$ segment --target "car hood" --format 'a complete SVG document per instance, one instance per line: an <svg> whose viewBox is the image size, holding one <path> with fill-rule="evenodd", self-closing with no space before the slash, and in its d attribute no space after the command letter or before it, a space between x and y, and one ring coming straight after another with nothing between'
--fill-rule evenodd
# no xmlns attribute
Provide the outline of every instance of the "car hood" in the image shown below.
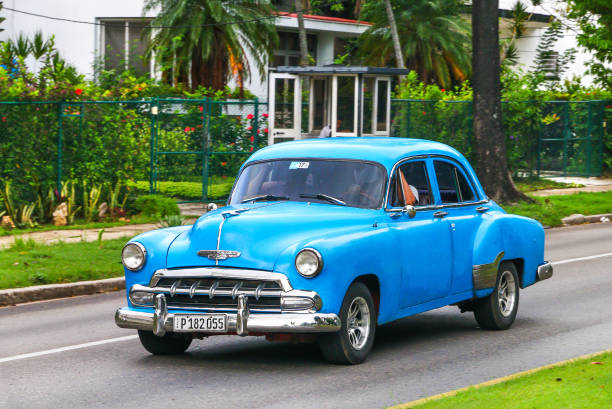
<svg viewBox="0 0 612 409"><path fill-rule="evenodd" d="M201 250L216 250L219 239L219 249L240 252L239 256L217 261L219 266L268 270L273 270L277 259L282 251L293 245L300 245L333 231L352 230L357 226L371 226L379 212L376 210L355 208L324 204L299 202L273 202L248 205L224 207L203 216L187 231L176 238L169 248L167 256L167 268L205 266L216 265L215 261L197 254Z"/></svg>

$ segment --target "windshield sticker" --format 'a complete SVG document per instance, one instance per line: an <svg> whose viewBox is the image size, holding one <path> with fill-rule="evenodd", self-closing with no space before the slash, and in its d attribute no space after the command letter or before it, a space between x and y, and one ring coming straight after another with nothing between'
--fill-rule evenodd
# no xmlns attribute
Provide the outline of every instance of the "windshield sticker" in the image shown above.
<svg viewBox="0 0 612 409"><path fill-rule="evenodd" d="M305 169L309 168L309 162L291 162L289 167L290 171L292 169Z"/></svg>

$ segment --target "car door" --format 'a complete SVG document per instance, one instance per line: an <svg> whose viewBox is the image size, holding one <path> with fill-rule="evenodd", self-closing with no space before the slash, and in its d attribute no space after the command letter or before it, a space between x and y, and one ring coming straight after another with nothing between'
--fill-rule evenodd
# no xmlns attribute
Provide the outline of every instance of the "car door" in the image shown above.
<svg viewBox="0 0 612 409"><path fill-rule="evenodd" d="M482 203L475 192L474 185L461 165L451 159L443 158L435 158L433 164L440 201L439 218L449 226L452 239L452 272L451 294L457 294L472 290L473 285L472 272L472 261L474 237L482 219L477 209Z"/></svg>
<svg viewBox="0 0 612 409"><path fill-rule="evenodd" d="M451 239L449 225L435 216L434 199L428 171L430 159L422 159L405 161L399 164L393 174L390 183L387 207L389 224L402 265L399 306L405 308L448 296L450 292L451 276ZM415 212L413 216L402 210L405 205L414 206Z"/></svg>

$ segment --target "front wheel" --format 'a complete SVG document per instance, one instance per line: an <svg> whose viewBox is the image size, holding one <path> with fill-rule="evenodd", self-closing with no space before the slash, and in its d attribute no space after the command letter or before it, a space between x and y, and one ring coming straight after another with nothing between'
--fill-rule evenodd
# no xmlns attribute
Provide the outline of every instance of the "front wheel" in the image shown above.
<svg viewBox="0 0 612 409"><path fill-rule="evenodd" d="M318 342L324 356L329 362L341 364L358 364L364 361L372 348L376 329L376 312L372 297L366 285L360 282L356 282L350 286L344 298L340 312L341 328L338 332L322 335Z"/></svg>
<svg viewBox="0 0 612 409"><path fill-rule="evenodd" d="M481 328L492 330L504 330L510 328L514 321L518 310L519 298L519 281L517 271L515 265L510 262L503 262L499 267L496 285L492 294L485 298L474 301L474 313L476 320Z"/></svg>
<svg viewBox="0 0 612 409"><path fill-rule="evenodd" d="M192 342L192 338L182 334L172 333L170 332L161 337L155 335L150 331L138 330L138 333L141 343L146 350L152 354L157 355L175 355L184 353Z"/></svg>

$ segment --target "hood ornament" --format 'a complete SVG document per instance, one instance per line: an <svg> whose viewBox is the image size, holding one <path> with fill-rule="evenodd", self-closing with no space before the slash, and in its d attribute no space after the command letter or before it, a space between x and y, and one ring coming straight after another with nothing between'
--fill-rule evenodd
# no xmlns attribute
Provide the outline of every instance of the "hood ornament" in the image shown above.
<svg viewBox="0 0 612 409"><path fill-rule="evenodd" d="M220 260L225 260L229 258L234 258L239 257L241 253L237 251L227 250L199 250L197 254L202 257L207 257L208 259L217 261Z"/></svg>

